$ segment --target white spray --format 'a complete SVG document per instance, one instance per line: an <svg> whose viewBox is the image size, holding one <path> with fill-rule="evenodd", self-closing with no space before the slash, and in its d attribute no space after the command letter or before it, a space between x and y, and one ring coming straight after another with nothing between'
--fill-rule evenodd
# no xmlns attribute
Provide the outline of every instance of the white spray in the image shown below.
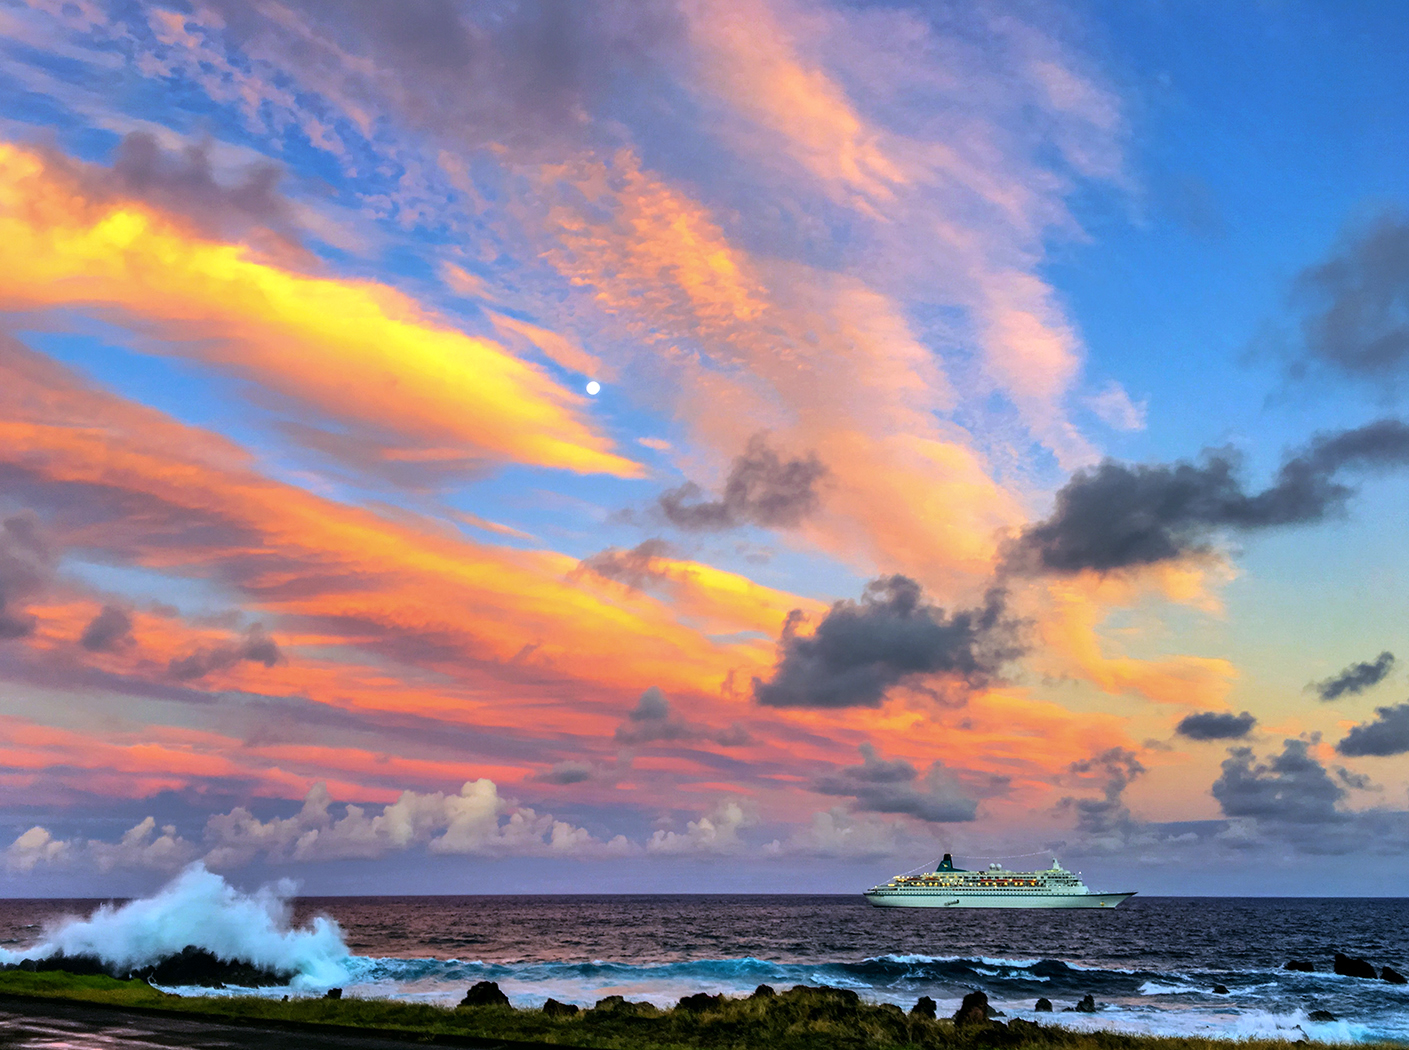
<svg viewBox="0 0 1409 1050"><path fill-rule="evenodd" d="M121 969L151 965L193 944L229 961L242 961L273 970L295 973L294 985L329 986L346 979L349 954L336 921L317 916L308 927L292 928L289 900L296 888L289 879L245 895L197 861L151 897L136 899L117 907L103 905L86 919L70 917L47 929L41 942L19 953L0 949L0 961L14 963L25 957L42 959L57 954L95 956Z"/></svg>

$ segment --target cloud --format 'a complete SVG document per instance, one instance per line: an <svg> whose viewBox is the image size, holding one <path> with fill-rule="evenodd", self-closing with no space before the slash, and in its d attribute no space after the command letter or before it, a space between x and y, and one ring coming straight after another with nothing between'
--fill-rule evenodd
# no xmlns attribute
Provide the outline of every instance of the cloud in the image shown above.
<svg viewBox="0 0 1409 1050"><path fill-rule="evenodd" d="M1390 651L1383 651L1372 661L1352 664L1336 675L1312 686L1322 701L1333 701L1344 695L1358 695L1383 681L1391 672L1395 663L1395 656Z"/></svg>
<svg viewBox="0 0 1409 1050"><path fill-rule="evenodd" d="M78 838L67 840L55 838L46 828L36 826L17 837L5 851L4 858L8 870L23 873L31 872L40 865L85 865L106 873L119 868L129 868L171 871L183 866L199 854L199 847L180 836L173 825L157 827L154 817L148 816L124 833L117 842Z"/></svg>
<svg viewBox="0 0 1409 1050"><path fill-rule="evenodd" d="M864 761L860 766L844 767L831 774L817 778L811 785L812 790L823 794L853 797L857 810L912 816L931 823L969 822L976 819L977 800L970 798L941 762L934 762L922 778L915 767L905 760L883 760L872 744L864 743L859 747Z"/></svg>
<svg viewBox="0 0 1409 1050"><path fill-rule="evenodd" d="M751 737L742 727L735 725L726 730L718 731L690 723L674 714L666 697L658 687L651 686L642 693L635 708L628 712L626 721L617 727L614 737L619 743L637 745L653 742L688 741L710 741L723 746L741 746L751 742Z"/></svg>
<svg viewBox="0 0 1409 1050"><path fill-rule="evenodd" d="M482 470L489 463L518 462L579 472L640 476L640 465L618 456L582 412L584 400L489 339L468 335L396 288L372 281L315 276L277 265L244 246L201 237L163 211L140 201L85 197L83 182L42 154L0 142L0 272L6 273L0 304L5 309L81 308L129 322L141 331L143 350L187 357L250 381L270 395L265 404L294 404L287 430L359 467L392 474L409 463L446 472Z"/></svg>
<svg viewBox="0 0 1409 1050"><path fill-rule="evenodd" d="M293 242L295 209L279 190L284 171L271 162L256 162L247 166L236 182L219 182L212 162L210 141L190 143L178 151L165 150L152 133L134 130L121 138L109 167L79 162L52 149L44 151L45 163L71 176L82 188L83 195L91 202L141 201L164 212L180 216L202 235L227 239L240 237L252 226L266 227Z"/></svg>
<svg viewBox="0 0 1409 1050"><path fill-rule="evenodd" d="M557 763L550 769L534 777L535 781L562 786L587 782L595 778L598 771L590 763L578 760L566 760Z"/></svg>
<svg viewBox="0 0 1409 1050"><path fill-rule="evenodd" d="M615 853L629 849L624 837L601 843L583 829L503 800L492 780L467 781L457 793L407 791L378 811L347 803L341 817L330 812L333 801L322 783L312 787L297 815L261 822L243 807L209 818L205 837L212 845L205 858L210 867L237 867L260 855L271 861L320 861L351 858L374 858L419 847L434 853L465 855L579 855L592 852Z"/></svg>
<svg viewBox="0 0 1409 1050"><path fill-rule="evenodd" d="M858 819L846 806L837 806L813 814L811 820L784 839L776 839L762 847L765 854L860 858L877 858L898 853L905 838L896 822L870 819Z"/></svg>
<svg viewBox="0 0 1409 1050"><path fill-rule="evenodd" d="M1346 756L1390 756L1409 752L1409 703L1394 706L1376 708L1376 720L1354 726L1336 746L1336 752Z"/></svg>
<svg viewBox="0 0 1409 1050"><path fill-rule="evenodd" d="M66 859L70 848L70 843L64 840L55 839L48 830L36 825L18 836L5 851L5 863L9 870L24 873L31 872L37 865L59 863Z"/></svg>
<svg viewBox="0 0 1409 1050"><path fill-rule="evenodd" d="M1016 625L1005 617L1004 594L991 590L983 607L946 614L941 608L925 602L919 583L899 574L870 581L859 601L843 600L834 604L809 637L796 633L801 615L791 617L780 640L780 657L771 680L753 679L754 697L764 706L831 708L880 705L888 689L899 684L916 685L926 677L939 675L969 691L981 687L995 677L1003 664L1021 652L1015 641Z"/></svg>
<svg viewBox="0 0 1409 1050"><path fill-rule="evenodd" d="M1147 771L1133 751L1119 746L1106 749L1090 758L1071 763L1069 771L1084 779L1094 779L1102 783L1102 798L1065 797L1058 804L1058 810L1073 809L1077 816L1077 830L1091 835L1108 838L1127 835L1138 824L1123 800L1123 793L1130 783Z"/></svg>
<svg viewBox="0 0 1409 1050"><path fill-rule="evenodd" d="M1116 430L1127 431L1142 431L1146 426L1147 401L1133 402L1123 386L1112 379L1100 392L1088 398L1086 404L1096 416Z"/></svg>
<svg viewBox="0 0 1409 1050"><path fill-rule="evenodd" d="M201 648L184 657L171 659L169 666L169 675L179 681L192 681L216 671L228 669L241 661L246 661L263 664L267 668L271 668L283 660L283 655L277 643L265 633L262 627L254 625L247 632L243 641Z"/></svg>
<svg viewBox="0 0 1409 1050"><path fill-rule="evenodd" d="M767 528L796 526L819 506L819 485L830 473L814 453L785 461L768 445L766 434L759 433L750 438L745 453L734 459L720 500L700 501L702 490L691 481L658 497L658 504L667 519L678 528L694 531L719 531L749 524Z"/></svg>
<svg viewBox="0 0 1409 1050"><path fill-rule="evenodd" d="M1235 475L1236 460L1227 453L1208 454L1203 462L1132 466L1108 460L1094 468L1078 471L1057 494L1054 512L1048 519L1027 527L1006 547L1007 566L1021 572L1065 574L1089 570L1104 572L1173 560L1207 550L1210 536L1223 529L1247 531L1318 522L1343 505L1355 491L1333 479L1344 467L1381 468L1409 466L1409 426L1396 419L1383 419L1355 429L1316 436L1304 450L1285 461L1272 485L1260 492L1248 493Z"/></svg>
<svg viewBox="0 0 1409 1050"><path fill-rule="evenodd" d="M1247 711L1239 715L1221 712L1207 712L1192 714L1181 720L1176 727L1176 732L1191 739L1200 741L1234 739L1239 739L1247 736L1256 724L1257 719Z"/></svg>
<svg viewBox="0 0 1409 1050"><path fill-rule="evenodd" d="M1301 330L1306 358L1293 364L1293 372L1304 372L1309 361L1320 363L1342 374L1372 381L1399 378L1409 364L1409 216L1389 210L1361 229L1343 238L1338 253L1327 261L1305 269L1295 282L1293 300L1305 309Z"/></svg>
<svg viewBox="0 0 1409 1050"><path fill-rule="evenodd" d="M119 866L171 870L198 857L211 868L235 869L260 858L270 863L319 862L357 858L371 859L414 849L449 855L613 856L640 850L620 835L604 843L580 828L501 798L493 781L483 778L465 783L458 793L404 791L396 801L375 809L349 804L341 805L341 816L332 810L336 804L322 782L310 788L299 811L292 816L261 821L243 806L208 817L200 845L180 837L173 826L158 827L149 816L114 842L86 839L57 840L46 828L34 827L17 838L6 851L6 862L12 870L30 871L40 864L89 864L104 872Z"/></svg>
<svg viewBox="0 0 1409 1050"><path fill-rule="evenodd" d="M667 829L656 829L646 844L647 852L653 854L686 855L734 854L742 852L748 847L739 837L738 832L757 823L757 818L743 801L727 798L719 802L711 812L687 823L683 834Z"/></svg>
<svg viewBox="0 0 1409 1050"><path fill-rule="evenodd" d="M1250 817L1265 821L1293 824L1325 824L1343 822L1347 816L1336 807L1346 794L1346 789L1328 774L1324 766L1312 755L1308 741L1287 738L1282 752L1265 763L1256 762L1252 748L1231 748L1211 789L1225 815L1231 817Z"/></svg>
<svg viewBox="0 0 1409 1050"><path fill-rule="evenodd" d="M100 612L88 623L79 639L80 645L85 649L92 652L115 652L132 643L132 620L128 613L119 607L111 605L104 605Z"/></svg>
<svg viewBox="0 0 1409 1050"><path fill-rule="evenodd" d="M626 551L611 546L582 560L578 567L643 591L650 583L670 579L669 567L664 561L672 556L672 549L666 541L652 538L646 540Z"/></svg>
<svg viewBox="0 0 1409 1050"><path fill-rule="evenodd" d="M43 537L36 517L31 514L19 514L0 521L0 640L22 638L32 633L36 625L36 618L22 609L20 605L40 592L50 577L53 567L53 555Z"/></svg>

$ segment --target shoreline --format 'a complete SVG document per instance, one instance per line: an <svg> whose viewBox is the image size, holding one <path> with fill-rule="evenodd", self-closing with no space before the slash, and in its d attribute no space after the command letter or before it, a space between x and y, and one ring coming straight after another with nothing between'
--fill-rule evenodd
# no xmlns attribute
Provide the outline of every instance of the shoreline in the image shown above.
<svg viewBox="0 0 1409 1050"><path fill-rule="evenodd" d="M538 1050L550 1046L580 1050L753 1050L799 1050L820 1046L842 1050L915 1050L1049 1047L1070 1050L1220 1050L1233 1042L1250 1050L1284 1050L1296 1045L1335 1046L1348 1044L1313 1041L1305 1032L1295 1039L1147 1035L1106 1030L1084 1031L1056 1023L987 1019L980 1013L953 1020L923 1013L924 999L908 1014L892 1004L872 1004L843 989L799 986L779 993L764 987L745 999L695 994L668 1010L611 997L587 1009L569 1008L556 1012L494 1004L453 1008L358 997L337 998L242 996L179 996L140 981L47 972L8 971L0 974L0 1013L35 1019L59 1019L89 1032L112 1026L113 1018L161 1033L185 1033L177 1043L158 1038L159 1045L278 1047L282 1046L392 1048L412 1043L512 1050ZM1407 1044L1385 1041L1352 1045L1401 1049ZM236 1039L228 1029L246 1033Z"/></svg>

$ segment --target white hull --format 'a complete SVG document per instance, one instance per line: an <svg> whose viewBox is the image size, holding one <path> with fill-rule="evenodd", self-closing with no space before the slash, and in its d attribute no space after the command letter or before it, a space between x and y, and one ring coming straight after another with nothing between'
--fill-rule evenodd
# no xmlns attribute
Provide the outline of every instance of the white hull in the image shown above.
<svg viewBox="0 0 1409 1050"><path fill-rule="evenodd" d="M1072 894L1002 892L989 893L975 892L960 892L936 890L870 891L864 894L870 905L882 907L942 908L1062 908L1115 908L1135 893Z"/></svg>

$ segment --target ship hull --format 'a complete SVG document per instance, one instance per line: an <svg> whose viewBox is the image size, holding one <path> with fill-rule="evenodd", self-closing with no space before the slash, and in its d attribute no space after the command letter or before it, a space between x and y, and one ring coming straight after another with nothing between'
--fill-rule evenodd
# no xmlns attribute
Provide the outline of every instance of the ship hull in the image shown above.
<svg viewBox="0 0 1409 1050"><path fill-rule="evenodd" d="M871 905L881 907L942 908L1043 908L1047 909L1094 908L1113 908L1136 894L1132 893L1043 894L999 893L947 893L936 890L919 892L868 892L863 894Z"/></svg>

